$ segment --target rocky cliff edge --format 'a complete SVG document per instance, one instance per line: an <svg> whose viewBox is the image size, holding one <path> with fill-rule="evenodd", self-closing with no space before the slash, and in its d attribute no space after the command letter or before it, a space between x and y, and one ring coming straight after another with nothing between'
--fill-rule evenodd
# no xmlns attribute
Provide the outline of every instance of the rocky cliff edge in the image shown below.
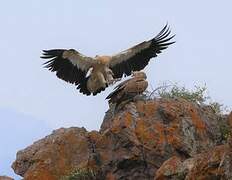
<svg viewBox="0 0 232 180"><path fill-rule="evenodd" d="M49 135L17 153L17 157L12 166L16 174L20 175L26 180L46 180L73 179L126 180L147 180L154 179L158 180L173 179L185 179L189 180L202 179L232 179L232 142L231 138L232 120L232 113L229 115L222 115L217 113L209 106L192 103L182 99L164 99L163 98L148 100L138 100L129 103L116 112L113 107L108 110L101 126L100 131L93 131L89 132L84 128L73 127L69 128L61 128L54 131Z"/></svg>

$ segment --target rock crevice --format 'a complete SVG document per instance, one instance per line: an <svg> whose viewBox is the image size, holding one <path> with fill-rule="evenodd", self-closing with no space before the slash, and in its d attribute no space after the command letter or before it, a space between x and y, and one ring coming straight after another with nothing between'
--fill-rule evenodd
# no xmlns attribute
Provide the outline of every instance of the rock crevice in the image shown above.
<svg viewBox="0 0 232 180"><path fill-rule="evenodd" d="M218 115L209 108L192 103L182 99L167 99L141 100L141 99L127 104L121 109L115 112L113 106L107 111L100 130L88 132L83 128L63 128L56 130L50 135L36 142L25 149L18 152L16 161L12 165L15 172L20 175L26 180L39 180L43 179L50 180L54 180L69 176L75 170L80 169L92 172L91 179L128 180L136 179L141 180L148 179L194 179L194 177L199 177L199 179L222 178L232 178L232 154L231 141L229 136L225 137L225 133L231 130L232 115Z"/></svg>

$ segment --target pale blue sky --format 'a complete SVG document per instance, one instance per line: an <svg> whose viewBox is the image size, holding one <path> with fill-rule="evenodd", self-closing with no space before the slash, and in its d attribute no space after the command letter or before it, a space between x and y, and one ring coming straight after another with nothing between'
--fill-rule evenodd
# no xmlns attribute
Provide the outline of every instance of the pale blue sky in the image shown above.
<svg viewBox="0 0 232 180"><path fill-rule="evenodd" d="M20 143L23 145L30 140L40 138L44 128L52 129L73 126L85 127L89 130L96 129L100 127L104 113L107 109L107 103L104 99L111 89L105 91L97 97L86 97L76 91L74 86L61 81L52 73L42 68L43 60L39 58L42 49L59 48L74 48L87 55L106 54L113 54L130 47L135 44L154 37L168 21L174 34L176 34L176 43L161 54L158 58L154 59L145 70L147 73L150 84L155 87L165 81L177 82L190 88L196 85L202 85L206 83L211 96L217 101L226 105L232 107L231 91L232 93L231 74L232 60L231 56L232 28L231 18L232 14L231 10L232 4L231 0L212 1L214 0L196 0L192 1L180 0L171 1L137 0L121 0L113 1L105 0L93 1L87 0L83 1L69 0L31 1L27 0L15 1L9 0L1 3L0 10L0 45L1 55L0 80L1 84L0 91L0 118L3 124L0 128L0 132L5 132L4 125L13 112L20 117L14 116L15 125L9 129L9 134L0 133L0 140L10 144ZM25 126L16 126L24 123L20 115L31 117L31 128L34 128L33 123L41 122L41 130L34 133ZM20 127L20 132L28 132L28 140L17 135L17 139L13 138L16 127ZM4 167L5 171L0 174L9 174L10 168L10 163ZM0 155L7 157L7 152L1 147ZM19 146L13 146L15 153Z"/></svg>

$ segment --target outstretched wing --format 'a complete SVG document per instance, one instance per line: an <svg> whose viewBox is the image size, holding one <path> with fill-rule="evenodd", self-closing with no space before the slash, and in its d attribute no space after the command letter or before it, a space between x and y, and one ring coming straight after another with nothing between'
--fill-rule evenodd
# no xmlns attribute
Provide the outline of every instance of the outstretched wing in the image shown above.
<svg viewBox="0 0 232 180"><path fill-rule="evenodd" d="M85 56L73 49L68 50L62 49L54 49L50 50L43 50L43 56L40 57L46 59L51 59L44 63L44 67L49 69L50 71L55 72L56 72L57 77L65 81L76 85L83 86L82 84L86 84L86 75L88 71L93 65L96 61L93 58ZM87 95L91 95L87 88L83 88L81 92Z"/></svg>
<svg viewBox="0 0 232 180"><path fill-rule="evenodd" d="M175 42L170 42L170 41L175 35L169 37L169 36L171 32L167 24L160 32L156 37L148 41L143 42L129 49L119 53L113 56L109 64L109 65L112 70L114 74L114 78L121 78L124 74L128 76L131 75L132 71L139 71L143 69L148 64L150 59L157 56L161 51L165 49L170 45L174 43Z"/></svg>

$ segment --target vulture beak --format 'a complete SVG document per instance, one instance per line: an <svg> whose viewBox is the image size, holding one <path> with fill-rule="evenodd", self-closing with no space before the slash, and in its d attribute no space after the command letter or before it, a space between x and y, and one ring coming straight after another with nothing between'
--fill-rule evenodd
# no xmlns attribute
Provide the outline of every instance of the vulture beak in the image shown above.
<svg viewBox="0 0 232 180"><path fill-rule="evenodd" d="M134 77L141 72L137 71L133 71L132 73L132 77Z"/></svg>

